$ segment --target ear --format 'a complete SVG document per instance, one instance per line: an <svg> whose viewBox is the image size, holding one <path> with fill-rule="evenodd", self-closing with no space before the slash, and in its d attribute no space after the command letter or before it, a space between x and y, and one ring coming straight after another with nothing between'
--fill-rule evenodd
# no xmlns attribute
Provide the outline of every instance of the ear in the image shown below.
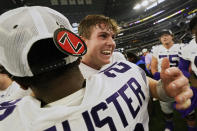
<svg viewBox="0 0 197 131"><path fill-rule="evenodd" d="M86 44L86 40L87 40L85 37L81 36L80 37Z"/></svg>
<svg viewBox="0 0 197 131"><path fill-rule="evenodd" d="M82 36L79 37L85 42L85 43L88 48L88 41L87 43L88 39Z"/></svg>

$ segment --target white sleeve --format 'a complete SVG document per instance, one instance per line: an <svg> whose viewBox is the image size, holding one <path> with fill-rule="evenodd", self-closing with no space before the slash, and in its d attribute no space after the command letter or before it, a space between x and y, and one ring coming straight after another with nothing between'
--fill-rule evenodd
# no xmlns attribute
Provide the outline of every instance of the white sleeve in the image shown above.
<svg viewBox="0 0 197 131"><path fill-rule="evenodd" d="M186 60L190 60L191 56L191 53L194 47L193 46L193 42L195 41L193 38L192 42L191 40L189 44L185 44L185 45L181 47L180 51L179 56L180 57Z"/></svg>

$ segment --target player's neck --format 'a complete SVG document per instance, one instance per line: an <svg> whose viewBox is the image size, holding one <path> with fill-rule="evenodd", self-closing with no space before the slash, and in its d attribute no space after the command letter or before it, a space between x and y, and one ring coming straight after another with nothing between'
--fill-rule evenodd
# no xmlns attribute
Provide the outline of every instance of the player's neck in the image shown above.
<svg viewBox="0 0 197 131"><path fill-rule="evenodd" d="M166 49L170 49L174 44L174 42L170 42L172 43L168 43L164 44L164 46Z"/></svg>
<svg viewBox="0 0 197 131"><path fill-rule="evenodd" d="M96 70L100 70L101 68L102 67L97 64L93 64L95 63L92 61L88 61L85 57L84 59L83 57L81 62L86 65Z"/></svg>
<svg viewBox="0 0 197 131"><path fill-rule="evenodd" d="M84 88L84 81L85 81L79 70L74 72L73 71L69 73L67 71L67 74L54 79L46 84L42 84L38 87L32 87L32 89L34 93L35 97L45 104L48 104L52 102L56 101L69 95L83 88Z"/></svg>

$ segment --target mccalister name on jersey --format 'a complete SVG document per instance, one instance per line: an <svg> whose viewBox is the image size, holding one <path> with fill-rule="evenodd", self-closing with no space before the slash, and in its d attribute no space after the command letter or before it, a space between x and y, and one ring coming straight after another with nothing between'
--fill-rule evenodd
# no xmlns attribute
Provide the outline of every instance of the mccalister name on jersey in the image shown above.
<svg viewBox="0 0 197 131"><path fill-rule="evenodd" d="M113 131L126 130L135 130L139 129L148 130L148 120L147 105L149 97L149 88L148 90L145 74L144 72L139 72L140 69L134 65L127 62L118 62L96 75L91 78L90 81L87 81L87 93L93 92L91 96L86 98L86 93L80 106L72 107L51 107L51 109L44 108L40 108L41 112L39 114L41 115L35 115L39 118L35 118L29 127L30 130L61 131L86 130L90 131L103 130L101 131L109 130ZM4 115L8 115L1 122L8 120L13 114L17 110L17 103L16 107L12 113L8 114L1 114ZM91 85L98 85L95 87L91 87ZM47 111L42 115L43 110ZM6 127L2 129L10 129ZM27 128L20 128L25 130ZM2 126L0 123L0 128ZM31 112L31 108L29 111Z"/></svg>

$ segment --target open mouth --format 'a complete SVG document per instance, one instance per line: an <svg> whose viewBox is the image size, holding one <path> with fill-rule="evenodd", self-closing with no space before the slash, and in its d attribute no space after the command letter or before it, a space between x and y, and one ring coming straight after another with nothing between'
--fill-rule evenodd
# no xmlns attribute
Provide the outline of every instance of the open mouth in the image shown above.
<svg viewBox="0 0 197 131"><path fill-rule="evenodd" d="M101 53L105 55L110 55L111 53L111 51L107 50L109 51L102 51Z"/></svg>

